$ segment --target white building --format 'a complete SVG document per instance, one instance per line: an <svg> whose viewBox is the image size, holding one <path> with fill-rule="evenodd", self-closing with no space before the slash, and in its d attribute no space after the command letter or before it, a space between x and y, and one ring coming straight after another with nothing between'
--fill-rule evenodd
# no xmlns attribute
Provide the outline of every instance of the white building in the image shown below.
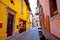
<svg viewBox="0 0 60 40"><path fill-rule="evenodd" d="M35 19L33 21L35 26L39 28L40 28L39 16L40 15L36 15L32 18Z"/></svg>
<svg viewBox="0 0 60 40"><path fill-rule="evenodd" d="M33 19L33 15L30 11L30 25L32 28Z"/></svg>

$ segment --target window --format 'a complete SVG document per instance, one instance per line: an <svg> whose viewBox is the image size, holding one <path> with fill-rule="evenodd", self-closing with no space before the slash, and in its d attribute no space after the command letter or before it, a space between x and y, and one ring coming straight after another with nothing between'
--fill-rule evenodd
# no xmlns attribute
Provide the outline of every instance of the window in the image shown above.
<svg viewBox="0 0 60 40"><path fill-rule="evenodd" d="M23 5L24 0L21 0L21 14L25 13L24 12L24 3Z"/></svg>
<svg viewBox="0 0 60 40"><path fill-rule="evenodd" d="M11 4L14 5L14 1L12 0L11 0Z"/></svg>
<svg viewBox="0 0 60 40"><path fill-rule="evenodd" d="M21 2L21 12L23 15L24 11L24 6Z"/></svg>
<svg viewBox="0 0 60 40"><path fill-rule="evenodd" d="M56 0L50 0L50 9L51 17L52 17L57 14L58 14L57 7Z"/></svg>
<svg viewBox="0 0 60 40"><path fill-rule="evenodd" d="M40 7L40 12L43 13L43 9L41 4Z"/></svg>

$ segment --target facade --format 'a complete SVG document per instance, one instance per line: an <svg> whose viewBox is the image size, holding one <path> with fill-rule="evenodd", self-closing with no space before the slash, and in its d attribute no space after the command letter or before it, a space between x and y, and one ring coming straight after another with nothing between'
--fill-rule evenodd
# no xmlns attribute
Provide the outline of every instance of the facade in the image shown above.
<svg viewBox="0 0 60 40"><path fill-rule="evenodd" d="M0 40L4 40L8 39L12 37L16 34L22 33L20 32L23 31L22 32L30 28L30 8L27 6L30 6L26 4L29 3L25 1L27 0L23 1L25 0L10 0L6 1L8 0L2 0L4 1L0 0ZM22 28L23 30L21 30Z"/></svg>
<svg viewBox="0 0 60 40"><path fill-rule="evenodd" d="M59 32L60 28L60 21L59 23L60 19L60 0L39 0L40 4L40 8L41 6L40 11L40 19L41 23L40 24L43 30L43 33L47 39L54 40L59 40L60 38L60 30ZM43 12L42 13L42 11L43 11Z"/></svg>
<svg viewBox="0 0 60 40"><path fill-rule="evenodd" d="M37 28L41 28L40 27L39 21L40 23L39 19L39 15L34 15L33 18L33 25L37 27Z"/></svg>
<svg viewBox="0 0 60 40"><path fill-rule="evenodd" d="M35 25L39 28L41 28L39 22L40 22L39 19L39 15L35 15L34 20L35 18Z"/></svg>
<svg viewBox="0 0 60 40"><path fill-rule="evenodd" d="M39 22L40 24L39 16L40 8L39 4L39 0L37 0L37 4L36 11L34 18L35 22L35 26L38 26L36 27L41 28Z"/></svg>
<svg viewBox="0 0 60 40"><path fill-rule="evenodd" d="M30 25L32 28L33 19L33 15L34 14L30 13Z"/></svg>

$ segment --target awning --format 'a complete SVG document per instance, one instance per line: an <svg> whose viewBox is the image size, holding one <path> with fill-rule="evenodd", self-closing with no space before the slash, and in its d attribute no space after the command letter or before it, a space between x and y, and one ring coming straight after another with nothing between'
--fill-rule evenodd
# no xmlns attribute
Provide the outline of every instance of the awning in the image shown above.
<svg viewBox="0 0 60 40"><path fill-rule="evenodd" d="M25 22L26 22L26 20L20 18L19 20Z"/></svg>

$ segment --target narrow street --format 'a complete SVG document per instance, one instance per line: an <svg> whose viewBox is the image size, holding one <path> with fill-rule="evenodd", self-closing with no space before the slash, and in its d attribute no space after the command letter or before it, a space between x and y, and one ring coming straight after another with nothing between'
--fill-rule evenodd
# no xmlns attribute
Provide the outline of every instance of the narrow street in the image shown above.
<svg viewBox="0 0 60 40"><path fill-rule="evenodd" d="M0 40L60 40L60 0L0 0Z"/></svg>
<svg viewBox="0 0 60 40"><path fill-rule="evenodd" d="M13 37L8 39L9 40L40 40L39 33L38 34L38 29L35 27L33 27L27 31L24 32Z"/></svg>

